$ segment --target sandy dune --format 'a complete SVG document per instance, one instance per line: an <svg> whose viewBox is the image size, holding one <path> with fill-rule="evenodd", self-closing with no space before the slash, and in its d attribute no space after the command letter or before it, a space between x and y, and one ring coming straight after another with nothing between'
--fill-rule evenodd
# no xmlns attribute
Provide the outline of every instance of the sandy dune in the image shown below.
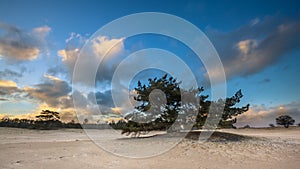
<svg viewBox="0 0 300 169"><path fill-rule="evenodd" d="M139 139L125 138L119 134L115 135L106 130L97 131L93 129L89 132L95 140L92 142L83 130L75 129L67 129L48 131L33 130L6 128L0 128L0 147L1 151L0 158L0 168L50 168L110 168L172 168L211 169L238 169L242 168L265 169L297 169L300 165L300 128L295 127L288 129L279 128L273 129L254 129L220 130L223 132L236 134L252 137L239 140L232 139L217 141L201 142L197 140L184 139L178 144L178 137L164 137L164 135ZM155 155L147 158L129 158L120 155L132 156L141 154L147 156L147 152L160 152L159 155Z"/></svg>

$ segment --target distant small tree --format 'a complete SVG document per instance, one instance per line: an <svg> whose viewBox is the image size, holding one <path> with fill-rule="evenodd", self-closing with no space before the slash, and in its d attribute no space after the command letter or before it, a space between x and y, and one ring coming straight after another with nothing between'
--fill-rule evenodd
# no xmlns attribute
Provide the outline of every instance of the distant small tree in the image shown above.
<svg viewBox="0 0 300 169"><path fill-rule="evenodd" d="M298 126L300 126L300 123L298 123Z"/></svg>
<svg viewBox="0 0 300 169"><path fill-rule="evenodd" d="M62 122L60 120L60 116L58 112L47 110L42 110L42 112L38 115L35 117L38 119L35 123L35 128L40 129L54 129L61 128L62 126Z"/></svg>
<svg viewBox="0 0 300 169"><path fill-rule="evenodd" d="M46 110L42 110L42 111L38 116L37 114L36 118L42 121L59 121L60 119L59 113L54 111Z"/></svg>
<svg viewBox="0 0 300 169"><path fill-rule="evenodd" d="M269 128L270 127L272 128L276 126L273 124L269 124Z"/></svg>
<svg viewBox="0 0 300 169"><path fill-rule="evenodd" d="M282 115L276 118L276 124L278 125L282 125L286 128L290 127L289 126L289 125L293 125L295 122L295 121L291 116L287 115Z"/></svg>
<svg viewBox="0 0 300 169"><path fill-rule="evenodd" d="M89 121L86 117L83 122L83 124L87 124Z"/></svg>

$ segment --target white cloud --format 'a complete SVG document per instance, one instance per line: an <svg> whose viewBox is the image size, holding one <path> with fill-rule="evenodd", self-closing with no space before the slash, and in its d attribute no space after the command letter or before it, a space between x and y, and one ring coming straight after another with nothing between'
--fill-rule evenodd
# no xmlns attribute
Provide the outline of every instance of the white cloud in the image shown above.
<svg viewBox="0 0 300 169"><path fill-rule="evenodd" d="M100 57L104 56L104 55L108 57L116 56L118 54L122 53L124 50L124 46L123 44L124 38L116 39L109 39L108 37L104 36L100 36L96 38L92 41L94 53L96 54L96 58L97 57L101 56ZM106 53L108 55L105 55Z"/></svg>
<svg viewBox="0 0 300 169"><path fill-rule="evenodd" d="M44 77L49 79L53 81L63 81L57 77L46 74L44 74Z"/></svg>
<svg viewBox="0 0 300 169"><path fill-rule="evenodd" d="M106 54L104 61L117 55L121 54L124 50L124 46L123 42L124 38L116 39L110 39L105 36L100 36L92 40L91 45L84 52L80 50L82 45L85 41L82 37L77 35L73 33L67 40L70 44L70 47L67 43L66 49L58 50L58 54L61 58L63 63L65 64L68 69L71 78L73 76L73 72L77 59L78 61L79 53L82 61L77 65L80 66L81 71L76 73L76 78L81 82L88 85L95 85L93 84L87 84L87 78L93 73L94 69L98 67L97 63L99 62L99 58L103 57ZM105 67L105 66L100 69L109 69L104 72L110 72L104 75L106 77L112 75L113 71L111 66ZM104 64L109 64L108 62ZM70 42L72 39L72 43Z"/></svg>
<svg viewBox="0 0 300 169"><path fill-rule="evenodd" d="M256 41L254 40L249 39L247 40L239 41L237 44L237 46L240 51L243 55L247 55L253 50L254 50L257 45Z"/></svg>
<svg viewBox="0 0 300 169"><path fill-rule="evenodd" d="M73 72L74 67L77 59L79 55L80 49L78 48L74 48L76 49L70 49L66 50L66 49L59 50L57 54L61 57L62 61L67 67L69 71L70 74L74 73Z"/></svg>
<svg viewBox="0 0 300 169"><path fill-rule="evenodd" d="M254 26L260 22L260 19L258 18L254 18L256 19L251 20L250 25L253 26Z"/></svg>
<svg viewBox="0 0 300 169"><path fill-rule="evenodd" d="M71 42L72 40L77 39L85 40L85 38L81 36L82 35L77 33L71 32L70 35L71 36L64 41L67 43L67 44Z"/></svg>
<svg viewBox="0 0 300 169"><path fill-rule="evenodd" d="M51 29L49 26L43 26L35 28L32 30L32 32L33 34L37 36L44 37L48 35L50 33Z"/></svg>

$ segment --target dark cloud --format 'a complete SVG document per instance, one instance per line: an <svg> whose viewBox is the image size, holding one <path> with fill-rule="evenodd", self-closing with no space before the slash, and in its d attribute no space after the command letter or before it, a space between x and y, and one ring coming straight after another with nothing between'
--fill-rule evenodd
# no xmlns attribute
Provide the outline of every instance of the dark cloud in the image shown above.
<svg viewBox="0 0 300 169"><path fill-rule="evenodd" d="M290 52L300 49L300 21L287 21L284 19L276 17L266 17L262 20L256 19L256 22L251 22L231 32L221 32L210 29L206 31L208 36L215 46L223 63L227 79L230 79L239 76L244 77L255 74L276 63L283 57ZM218 74L210 75L213 77L218 78ZM206 76L206 81L209 79Z"/></svg>
<svg viewBox="0 0 300 169"><path fill-rule="evenodd" d="M17 86L15 82L11 81L1 80L0 78L0 95L12 95L10 94L16 93L20 91Z"/></svg>
<svg viewBox="0 0 300 169"><path fill-rule="evenodd" d="M68 103L69 106L70 104L68 100L66 100L66 98L71 91L71 88L67 82L57 79L50 79L43 83L34 85L34 87L33 88L29 87L30 88L25 88L24 91L27 92L29 97L34 98L46 103L50 106L56 107L62 105L62 100L64 103Z"/></svg>
<svg viewBox="0 0 300 169"><path fill-rule="evenodd" d="M74 107L73 100L71 96L66 96L64 97L63 97L59 99L60 101L60 108L65 109L69 108L73 108Z"/></svg>
<svg viewBox="0 0 300 169"><path fill-rule="evenodd" d="M103 83L108 82L110 82L112 79L112 77L117 67L117 65L108 66L110 65L103 63L102 62L101 67L98 68L96 75L96 81L99 82Z"/></svg>
<svg viewBox="0 0 300 169"><path fill-rule="evenodd" d="M16 87L6 87L0 86L0 95L8 95L13 93L18 92L18 88Z"/></svg>
<svg viewBox="0 0 300 169"><path fill-rule="evenodd" d="M21 78L23 75L23 74L9 69L5 69L2 71L0 71L0 78L8 77L12 78L11 77Z"/></svg>
<svg viewBox="0 0 300 169"><path fill-rule="evenodd" d="M56 65L51 67L47 70L47 74L54 76L60 75L64 75L68 73L67 72L66 68L62 65Z"/></svg>
<svg viewBox="0 0 300 169"><path fill-rule="evenodd" d="M45 42L44 37L50 32L51 28L47 26L46 26L35 28L30 32L27 32L20 29L12 25L8 25L0 22L0 54L10 61L16 62L17 61L32 60L37 58L42 49Z"/></svg>
<svg viewBox="0 0 300 169"><path fill-rule="evenodd" d="M113 101L112 98L111 91L110 90L103 92L89 93L88 98L90 100L92 99L92 95L95 95L97 104L100 105L110 107L114 107Z"/></svg>
<svg viewBox="0 0 300 169"><path fill-rule="evenodd" d="M90 103L97 106L96 108L99 109L102 115L107 115L114 114L114 112L112 110L113 106L114 107L116 106L114 105L111 93L111 90L108 90L104 92L95 92L97 93L90 92L87 97ZM93 112L97 112L97 114L99 114L98 110ZM94 98L96 99L96 103L95 104L95 100L92 99Z"/></svg>
<svg viewBox="0 0 300 169"><path fill-rule="evenodd" d="M286 65L282 67L282 70L285 71L289 69L291 67L288 65Z"/></svg>
<svg viewBox="0 0 300 169"><path fill-rule="evenodd" d="M0 80L0 95L4 96L4 98L0 98L0 101L8 101L3 99L8 98L9 98L13 100L29 100L33 99L38 101L42 103L45 103L50 107L65 109L73 108L73 102L71 94L70 96L71 88L68 83L57 78L49 75L44 76L48 79L43 83L37 84L32 87L28 87L20 88L17 86L15 82L11 81Z"/></svg>
<svg viewBox="0 0 300 169"><path fill-rule="evenodd" d="M75 107L86 108L89 103L88 99L81 93L79 91L75 90L72 94L72 98L74 99L74 104L77 106Z"/></svg>
<svg viewBox="0 0 300 169"><path fill-rule="evenodd" d="M267 83L271 82L271 79L267 78L264 79L258 82L261 83Z"/></svg>

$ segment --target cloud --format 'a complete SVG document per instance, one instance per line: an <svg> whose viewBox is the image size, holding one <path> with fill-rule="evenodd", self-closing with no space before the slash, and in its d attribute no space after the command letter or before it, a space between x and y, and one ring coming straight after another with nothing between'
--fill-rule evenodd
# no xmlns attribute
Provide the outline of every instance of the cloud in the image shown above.
<svg viewBox="0 0 300 169"><path fill-rule="evenodd" d="M93 40L92 45L94 53L95 53L97 58L104 56L107 57L112 57L118 55L118 54L123 52L124 49L123 40L124 42L124 38L116 39L109 39L108 37L104 36L100 36L94 39ZM105 55L106 54L108 55Z"/></svg>
<svg viewBox="0 0 300 169"><path fill-rule="evenodd" d="M36 114L46 109L59 112L63 121L68 122L72 120L73 120L77 121L76 114L74 108L73 101L73 97L71 94L71 88L67 82L62 80L57 77L46 74L44 74L45 81L43 83L37 84L32 87L23 87L22 92L27 94L23 97L29 99L33 99L39 102L39 107L32 113L27 114L22 117L25 118L34 118Z"/></svg>
<svg viewBox="0 0 300 169"><path fill-rule="evenodd" d="M57 54L61 57L63 64L67 67L70 77L72 77L75 64L80 54L82 58L80 63L77 64L80 66L82 71L78 72L76 76L81 82L85 83L88 75L90 75L94 69L99 66L95 64L99 61L99 59L105 55L105 57L102 64L105 66L101 67L101 76L97 75L97 80L101 81L109 79L109 81L112 76L114 67L113 63L108 63L111 58L120 54L125 51L123 42L125 38L115 39L111 39L105 36L100 36L95 38L90 42L91 46L86 47L85 51L81 51L81 47L86 40L85 38L78 34L72 33L70 37L66 40L67 44L66 48L58 51ZM87 84L90 85L95 85L93 84ZM103 74L102 72L107 72Z"/></svg>
<svg viewBox="0 0 300 169"><path fill-rule="evenodd" d="M81 122L86 118L91 122L97 123L102 122L109 121L113 119L118 120L116 119L121 119L122 117L119 110L123 109L125 107L122 107L116 108L113 103L111 95L111 91L109 90L102 92L95 92L97 93L92 92L85 94L75 90L72 95L73 100L76 107L77 116ZM92 96L96 96L96 100L92 100L95 98Z"/></svg>
<svg viewBox="0 0 300 169"><path fill-rule="evenodd" d="M113 103L112 99L111 92L112 91L108 90L104 92L89 93L88 98L89 100L93 100L91 99L93 94L94 96L95 94L97 104L102 105L104 105L108 107L112 107L114 106Z"/></svg>
<svg viewBox="0 0 300 169"><path fill-rule="evenodd" d="M250 107L249 111L248 111L243 114L238 116L237 119L237 126L243 126L247 124L251 126L267 126L271 123L275 124L275 118L281 115L287 114L294 118L296 122L295 124L299 123L300 121L300 108L299 110L300 105L300 101L297 101L278 106L270 107L269 108L263 105L255 105L251 107Z"/></svg>
<svg viewBox="0 0 300 169"><path fill-rule="evenodd" d="M85 109L83 113L82 111L80 114L84 114L97 115L100 113L99 110L101 111L101 114L107 114L112 113L111 108L114 106L113 103L110 91L100 92L95 92L97 93L91 92L86 95L76 90L74 90L73 94L72 92L72 97L77 108L81 109ZM96 100L93 100L93 96L97 97L96 98Z"/></svg>
<svg viewBox="0 0 300 169"><path fill-rule="evenodd" d="M22 96L22 94L24 94L22 89L21 89L17 86L16 82L9 80L0 80L0 95L2 99L8 99L6 100L7 102L9 98L10 101L16 101L24 99ZM0 100L3 101L5 100Z"/></svg>
<svg viewBox="0 0 300 169"><path fill-rule="evenodd" d="M14 61L14 62L18 61L33 60L37 58L42 49L45 42L45 37L47 36L51 29L50 27L46 26L35 28L30 32L26 32L12 25L8 25L0 22L0 29L4 32L0 37L0 56L4 57L10 61Z"/></svg>
<svg viewBox="0 0 300 169"><path fill-rule="evenodd" d="M70 79L72 77L75 64L78 57L81 49L87 40L88 39L80 34L78 34L73 32L69 35L71 36L65 40L66 44L66 45L65 49L62 49L57 51L57 55L60 57L63 64L63 66L65 66L67 70L67 72L65 72L69 75Z"/></svg>
<svg viewBox="0 0 300 169"><path fill-rule="evenodd" d="M78 91L76 90L74 90L72 94L72 98L74 99L74 103L77 107L85 109L89 103L89 102L88 98Z"/></svg>
<svg viewBox="0 0 300 169"><path fill-rule="evenodd" d="M40 51L39 50L37 47L25 45L20 43L21 42L14 42L0 41L0 54L9 58L9 59L18 60L18 61L23 60L31 60L36 59Z"/></svg>
<svg viewBox="0 0 300 169"><path fill-rule="evenodd" d="M78 39L82 41L82 40L85 41L85 38L80 34L73 32L71 32L69 38L68 37L65 41L68 45L70 41L71 42L75 39L77 39L78 41Z"/></svg>
<svg viewBox="0 0 300 169"><path fill-rule="evenodd" d="M0 78L9 77L9 78L14 77L21 78L23 76L22 73L17 72L9 69L5 69L2 71L0 71Z"/></svg>
<svg viewBox="0 0 300 169"><path fill-rule="evenodd" d="M210 29L207 29L206 33L215 46L218 52L224 66L226 76L229 80L235 77L246 77L260 72L266 68L276 63L287 54L295 50L300 49L300 21L289 21L276 17L266 17L261 20L257 19L231 32L222 32ZM211 78L219 79L219 72L210 74ZM205 79L204 83L207 83L208 79L208 74L205 74Z"/></svg>
<svg viewBox="0 0 300 169"><path fill-rule="evenodd" d="M77 119L76 114L73 108L69 108L63 109L55 107L52 107L45 103L41 103L36 109L29 113L16 115L3 115L2 113L2 116L11 118L28 119L35 119L36 116L39 115L42 110L48 110L52 111L59 112L61 118L60 119L64 122L70 122L71 120L75 120L73 121L77 122ZM0 117L1 119L1 115L0 113Z"/></svg>
<svg viewBox="0 0 300 169"><path fill-rule="evenodd" d="M268 83L271 82L271 79L267 78L264 79L258 82L262 84L264 83Z"/></svg>
<svg viewBox="0 0 300 169"><path fill-rule="evenodd" d="M43 26L35 28L32 30L32 32L35 36L44 37L48 35L50 33L51 29L49 26Z"/></svg>
<svg viewBox="0 0 300 169"><path fill-rule="evenodd" d="M13 81L7 80L0 80L0 95L8 95L13 93L18 92L17 84Z"/></svg>
<svg viewBox="0 0 300 169"><path fill-rule="evenodd" d="M59 76L59 75L63 76L67 76L67 71L66 67L61 64L60 65L59 63L51 67L47 70L47 74L54 76Z"/></svg>
<svg viewBox="0 0 300 169"><path fill-rule="evenodd" d="M117 105L116 105L113 100L111 90L109 90L102 92L95 92L97 93L90 92L87 97L87 98L91 104L92 103L95 104L93 100L93 95L96 99L97 105L99 105L99 108L102 114L120 114L124 115L132 111L135 105L136 107L137 103L134 99L134 97L137 94L135 90L132 90L128 93L127 92L126 90L121 90L121 88L118 92L118 96L123 96L129 94L128 95L128 97L123 97L117 98L118 100L117 102L121 104Z"/></svg>
<svg viewBox="0 0 300 169"><path fill-rule="evenodd" d="M63 81L57 77L49 75L50 74L44 74L44 77L47 78L52 81Z"/></svg>
<svg viewBox="0 0 300 169"><path fill-rule="evenodd" d="M44 76L45 80L44 83L37 84L32 87L28 87L20 88L17 85L14 81L4 80L0 80L0 97L0 101L12 101L18 104L19 102L17 99L30 103L40 105L34 110L33 110L27 114L14 115L16 116L11 115L6 117L14 118L21 118L34 119L37 114L46 109L54 111L60 112L63 121L68 121L75 120L76 115L74 109L72 95L70 95L71 89L68 83L54 76L46 74ZM2 115L0 117L5 117L7 116Z"/></svg>
<svg viewBox="0 0 300 169"><path fill-rule="evenodd" d="M257 42L255 40L247 39L249 40L244 40L237 43L237 47L243 55L247 55L257 46Z"/></svg>
<svg viewBox="0 0 300 169"><path fill-rule="evenodd" d="M71 122L73 120L76 124L78 121L77 116L75 112L74 111L74 110L69 111L71 110L67 111L66 111L62 113L61 114L61 118L60 119L65 122Z"/></svg>
<svg viewBox="0 0 300 169"><path fill-rule="evenodd" d="M15 82L11 81L0 80L0 87L17 87L17 84Z"/></svg>
<svg viewBox="0 0 300 169"><path fill-rule="evenodd" d="M42 83L34 85L34 87L27 87L23 88L24 92L28 93L28 97L34 98L46 103L50 106L55 107L63 106L60 101L66 102L67 101L63 99L68 99L68 95L71 91L71 88L68 83L59 79L59 78L48 75L45 75L46 80L45 83Z"/></svg>
<svg viewBox="0 0 300 169"><path fill-rule="evenodd" d="M57 54L61 57L63 64L67 67L70 77L72 77L73 72L76 61L79 55L80 49L78 48L74 48L76 49L67 49L59 50Z"/></svg>
<svg viewBox="0 0 300 169"><path fill-rule="evenodd" d="M91 93L87 95L79 92L75 90L71 94L71 88L68 83L62 80L57 77L46 74L44 74L45 81L41 83L35 85L22 88L18 88L17 84L12 81L0 80L0 95L4 95L4 98L0 98L0 101L7 101L7 98L15 98L14 94L15 95L19 95L21 99L40 105L30 113L14 116L8 116L14 118L24 118L33 119L37 114L46 109L59 112L63 121L67 122L73 120L77 121L77 117L81 118L81 120L88 117L91 122L107 121L111 116L116 115L112 109L112 101L111 97L110 92L97 92L96 96L98 104L88 97L93 94ZM74 107L73 101L75 101L76 106L76 110L78 114L76 114ZM76 100L72 100L75 98L76 96Z"/></svg>

